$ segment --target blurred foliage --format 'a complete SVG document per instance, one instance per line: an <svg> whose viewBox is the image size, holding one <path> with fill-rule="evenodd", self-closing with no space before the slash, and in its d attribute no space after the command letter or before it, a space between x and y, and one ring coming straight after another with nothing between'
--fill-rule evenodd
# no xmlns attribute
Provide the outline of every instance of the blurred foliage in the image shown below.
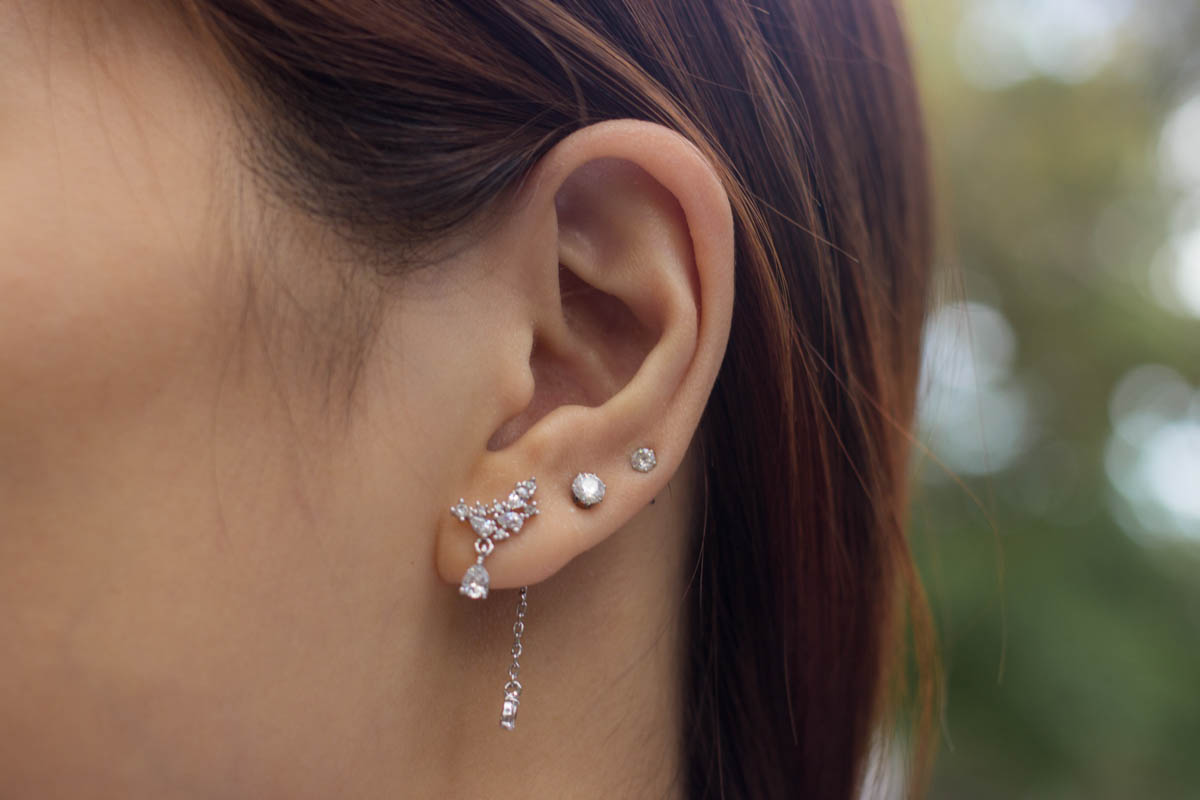
<svg viewBox="0 0 1200 800"><path fill-rule="evenodd" d="M1200 539L1139 537L1120 517L1104 458L1113 427L1109 406L1115 385L1133 368L1148 363L1167 365L1200 389L1200 318L1166 311L1150 289L1153 260L1168 239L1179 197L1164 182L1159 154L1163 125L1174 108L1200 92L1200 8L1191 1L1090 2L1118 20L1099 68L1067 78L1027 68L1024 78L982 83L968 63L977 54L981 0L908 0L904 3L927 110L941 198L943 282L938 301L974 300L996 309L1009 321L1016 344L1010 370L1029 398L1028 446L1002 469L965 471L941 465L937 448L917 458L921 482L914 500L911 538L937 623L946 678L946 700L931 798L1200 798ZM1086 0L1043 0L1069 15L1088 11ZM1052 56L1064 31L1050 25L1039 33ZM992 437L992 419L975 414L975 428ZM1037 4L1010 0L1011 14L1021 16ZM964 39L964 19L975 13L975 40Z"/></svg>

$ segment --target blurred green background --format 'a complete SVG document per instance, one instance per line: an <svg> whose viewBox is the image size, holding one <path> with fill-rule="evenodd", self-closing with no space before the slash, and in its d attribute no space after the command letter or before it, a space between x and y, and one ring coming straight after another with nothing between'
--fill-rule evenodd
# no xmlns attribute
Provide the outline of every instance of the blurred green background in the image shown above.
<svg viewBox="0 0 1200 800"><path fill-rule="evenodd" d="M934 613L946 675L946 701L931 797L939 798L1200 798L1200 3L1169 0L906 0L905 6L933 141L943 233L937 303L926 329L920 412L921 441L912 522L913 544Z"/></svg>

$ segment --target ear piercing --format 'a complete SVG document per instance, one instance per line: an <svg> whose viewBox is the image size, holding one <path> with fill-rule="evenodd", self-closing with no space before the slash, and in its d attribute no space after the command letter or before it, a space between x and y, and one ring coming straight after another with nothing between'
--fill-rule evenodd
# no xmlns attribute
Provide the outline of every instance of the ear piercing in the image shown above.
<svg viewBox="0 0 1200 800"><path fill-rule="evenodd" d="M583 472L576 475L572 484L572 493L577 504L584 507L590 507L600 502L605 497L606 485L595 473ZM648 473L656 467L657 463L656 455L653 449L648 447L640 447L631 454L630 461L631 467L636 471L643 473Z"/></svg>
<svg viewBox="0 0 1200 800"><path fill-rule="evenodd" d="M603 481L594 473L584 472L576 475L572 484L572 494L577 504L583 507L589 507L598 503L604 498L606 487Z"/></svg>
<svg viewBox="0 0 1200 800"><path fill-rule="evenodd" d="M656 455L653 449L646 447L640 447L631 456L630 461L631 467L636 471L643 473L647 473L654 469L657 464Z"/></svg>
<svg viewBox="0 0 1200 800"><path fill-rule="evenodd" d="M531 499L537 487L535 477L519 482L504 501L492 500L489 505L477 502L469 507L462 497L449 511L460 521L468 522L478 538L475 543L476 561L464 574L459 590L460 594L475 599L485 599L488 594L490 578L484 564L486 557L492 553L496 542L502 541L519 532L527 520L539 513L536 500Z"/></svg>
<svg viewBox="0 0 1200 800"><path fill-rule="evenodd" d="M505 500L492 500L490 504L478 502L470 505L462 498L450 508L450 513L457 519L470 525L477 538L475 542L476 560L465 572L459 588L459 593L472 599L484 599L488 596L490 577L484 565L485 560L493 551L496 543L520 532L528 520L540 513L534 494L537 488L536 479L531 477L516 484ZM512 664L509 668L499 726L508 731L515 730L515 720L523 687L518 678L523 645L528 586L521 586L516 621L513 626ZM575 502L585 508L596 505L605 497L605 483L593 472L581 472L575 476L571 488ZM643 447L633 453L630 464L638 472L649 472L657 464L653 449Z"/></svg>

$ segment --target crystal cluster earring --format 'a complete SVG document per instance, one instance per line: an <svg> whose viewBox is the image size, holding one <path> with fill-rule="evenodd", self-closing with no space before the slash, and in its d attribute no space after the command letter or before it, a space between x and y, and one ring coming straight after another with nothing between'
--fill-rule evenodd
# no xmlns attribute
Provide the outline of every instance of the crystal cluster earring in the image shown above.
<svg viewBox="0 0 1200 800"><path fill-rule="evenodd" d="M466 570L460 585L460 594L475 599L485 599L488 595L490 577L484 565L485 558L492 553L496 543L520 532L526 522L539 513L537 501L532 499L537 487L535 477L519 482L504 501L492 500L490 505L478 502L469 506L462 498L449 510L457 519L468 523L476 535L475 550L477 555L476 562Z"/></svg>
<svg viewBox="0 0 1200 800"><path fill-rule="evenodd" d="M492 553L496 543L520 532L528 520L541 513L533 496L537 489L536 478L531 476L528 480L518 482L505 500L493 500L488 504L477 502L469 506L463 498L450 508L451 514L460 521L468 523L477 537L475 542L476 562L467 569L460 584L459 593L472 599L484 599L488 596L490 577L484 565L486 557ZM522 685L518 678L520 667L519 658L523 651L522 640L527 603L528 586L521 586L516 619L513 627L514 641L511 651L513 661L508 671L509 679L505 686L500 722L501 727L510 731L515 729L515 719L522 689Z"/></svg>

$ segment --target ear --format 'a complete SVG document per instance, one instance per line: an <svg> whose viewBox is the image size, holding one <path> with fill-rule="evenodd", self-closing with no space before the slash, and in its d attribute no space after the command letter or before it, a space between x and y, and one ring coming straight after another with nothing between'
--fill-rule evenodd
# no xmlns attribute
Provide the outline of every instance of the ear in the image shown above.
<svg viewBox="0 0 1200 800"><path fill-rule="evenodd" d="M476 400L473 423L463 425L462 458L446 506L463 496L468 504L506 498L516 482L536 475L539 515L528 520L520 532L498 543L486 561L492 588L509 588L541 581L621 528L662 490L679 467L695 433L722 362L729 334L734 288L734 231L728 195L709 160L683 136L659 124L638 120L612 120L581 128L556 144L531 171L505 215L465 257L478 260L478 279L493 282L507 305L509 327L472 353L478 384L466 388ZM476 557L472 528L446 512L437 527L436 565L441 579L456 584ZM579 472L595 472L608 486L603 501L589 508L576 506L570 485ZM656 451L657 468L645 473L630 468L631 453L645 445Z"/></svg>

